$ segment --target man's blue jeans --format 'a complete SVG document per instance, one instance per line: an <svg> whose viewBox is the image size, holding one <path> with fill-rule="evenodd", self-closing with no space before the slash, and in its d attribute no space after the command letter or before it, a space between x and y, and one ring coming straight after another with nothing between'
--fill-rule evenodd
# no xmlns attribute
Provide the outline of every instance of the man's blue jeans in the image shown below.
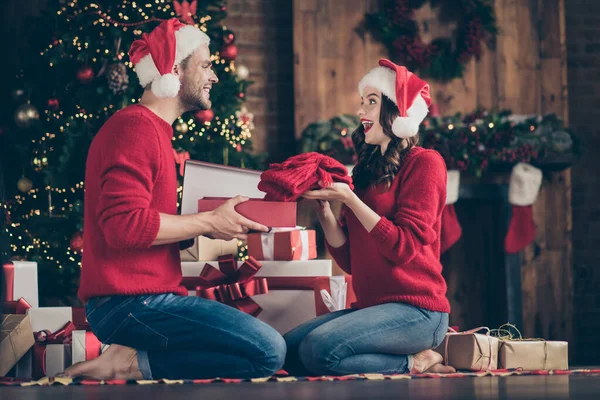
<svg viewBox="0 0 600 400"><path fill-rule="evenodd" d="M382 373L386 374L407 373L412 369L413 355L418 352L436 347L442 342L447 331L449 318L447 313L429 311L403 303L388 303L358 310L348 309L326 314L305 323L284 335L288 350L284 369L292 375L341 375L361 373Z"/></svg>
<svg viewBox="0 0 600 400"><path fill-rule="evenodd" d="M222 377L227 378L250 378L271 376L281 368L285 359L286 345L281 335L271 327L255 318L229 306L213 301L191 296L187 297L170 294L160 295L95 297L89 300L85 307L89 324L100 341L107 344L119 344L137 349L139 367L144 379L196 379Z"/></svg>

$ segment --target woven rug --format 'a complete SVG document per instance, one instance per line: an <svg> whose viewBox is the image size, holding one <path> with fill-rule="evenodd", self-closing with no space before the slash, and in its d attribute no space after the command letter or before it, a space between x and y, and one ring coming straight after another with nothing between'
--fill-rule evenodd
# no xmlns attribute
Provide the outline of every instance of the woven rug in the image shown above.
<svg viewBox="0 0 600 400"><path fill-rule="evenodd" d="M112 380L102 381L61 378L45 378L35 381L25 381L12 378L0 378L0 386L18 386L22 387L37 386L66 386L89 385L116 385L135 384L139 385L162 384L199 384L222 383L237 383L248 382L255 383L278 382L323 381L377 380L425 379L423 378L439 379L498 377L542 375L596 375L600 377L600 369L588 369L556 370L550 371L542 370L526 371L518 369L512 370L500 370L480 372L459 372L451 374L436 374L430 373L409 375L409 374L388 375L378 374L361 374L341 376L301 377L278 375L269 378L249 379L226 379L222 378L191 380L164 380L140 381Z"/></svg>

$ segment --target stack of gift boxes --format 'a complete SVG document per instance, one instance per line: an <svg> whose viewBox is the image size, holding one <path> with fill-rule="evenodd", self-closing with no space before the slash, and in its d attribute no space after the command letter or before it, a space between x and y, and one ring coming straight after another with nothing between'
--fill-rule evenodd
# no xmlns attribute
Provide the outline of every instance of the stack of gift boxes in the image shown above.
<svg viewBox="0 0 600 400"><path fill-rule="evenodd" d="M33 262L14 261L1 266L5 284L0 325L0 377L8 376L25 380L56 376L73 363L88 360L96 357L108 346L103 346L90 330L82 307L39 307L38 294L37 263Z"/></svg>
<svg viewBox="0 0 600 400"><path fill-rule="evenodd" d="M248 260L244 262L235 261L238 254L237 241L214 240L204 237L197 238L193 246L182 251L183 284L187 287L189 294L220 301L255 316L283 334L304 322L326 312L346 308L355 300L349 277L332 275L332 260L317 259L315 231L297 226L297 202L272 202L262 200L265 194L259 191L260 172L188 160L185 169L182 200L182 213L187 214L214 210L226 200L238 195L249 197L249 201L239 204L235 209L242 215L272 229L269 233L249 233L247 242L248 250Z"/></svg>
<svg viewBox="0 0 600 400"><path fill-rule="evenodd" d="M248 238L248 259L243 262L236 261L238 250L237 240L227 241L198 237L192 246L181 251L183 280L189 295L219 301L248 313L270 325L282 334L319 315L349 307L355 300L350 276L332 276L331 260L318 260L314 231L296 225L296 202L263 202L264 193L257 190L261 172L187 160L185 169L182 205L182 213L187 214L213 210L229 198L240 194L253 199L235 207L239 213L273 229L268 233L249 233ZM107 348L90 331L83 308L59 307L38 307L37 263L32 262L15 262L3 266L5 286L0 324L0 376L10 376L22 379L36 379L55 376L73 363L93 359ZM442 354L445 363L459 370L480 371L513 368L551 370L568 369L568 343L538 339L525 339L494 335L486 328L463 332L449 331L444 342L435 350Z"/></svg>

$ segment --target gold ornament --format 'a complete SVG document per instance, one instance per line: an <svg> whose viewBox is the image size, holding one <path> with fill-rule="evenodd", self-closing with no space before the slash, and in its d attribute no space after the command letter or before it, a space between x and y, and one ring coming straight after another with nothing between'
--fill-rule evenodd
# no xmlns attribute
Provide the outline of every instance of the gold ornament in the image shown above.
<svg viewBox="0 0 600 400"><path fill-rule="evenodd" d="M27 193L28 192L33 188L33 184L31 180L23 176L24 177L21 177L17 183L18 190L23 193Z"/></svg>
<svg viewBox="0 0 600 400"><path fill-rule="evenodd" d="M188 132L189 128L187 123L182 121L176 124L175 129L180 133L184 134Z"/></svg>
<svg viewBox="0 0 600 400"><path fill-rule="evenodd" d="M239 65L237 68L237 76L241 79L247 79L249 75L249 69L244 65Z"/></svg>
<svg viewBox="0 0 600 400"><path fill-rule="evenodd" d="M18 127L22 129L26 129L31 126L33 121L39 120L39 112L35 107L28 103L27 103L20 106L16 109L14 114L15 122Z"/></svg>

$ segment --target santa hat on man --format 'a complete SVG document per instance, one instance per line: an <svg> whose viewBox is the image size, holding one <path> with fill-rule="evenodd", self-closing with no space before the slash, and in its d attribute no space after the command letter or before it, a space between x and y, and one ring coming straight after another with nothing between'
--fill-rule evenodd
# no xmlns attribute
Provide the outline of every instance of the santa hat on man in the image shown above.
<svg viewBox="0 0 600 400"><path fill-rule="evenodd" d="M206 34L194 26L184 24L174 17L164 21L149 33L144 33L141 38L134 41L129 51L129 56L134 66L141 86L145 87L151 83L151 91L158 97L165 98L177 96L180 86L179 78L172 71L173 67L186 58L202 45L208 45L210 40Z"/></svg>
<svg viewBox="0 0 600 400"><path fill-rule="evenodd" d="M427 115L431 100L428 83L418 77L403 66L399 66L386 59L379 59L379 66L373 69L364 76L359 83L358 87L360 95L363 96L364 87L368 86L375 87L398 106L400 115L393 121L392 130L395 135L401 138L407 138L415 136L418 132L421 123Z"/></svg>

